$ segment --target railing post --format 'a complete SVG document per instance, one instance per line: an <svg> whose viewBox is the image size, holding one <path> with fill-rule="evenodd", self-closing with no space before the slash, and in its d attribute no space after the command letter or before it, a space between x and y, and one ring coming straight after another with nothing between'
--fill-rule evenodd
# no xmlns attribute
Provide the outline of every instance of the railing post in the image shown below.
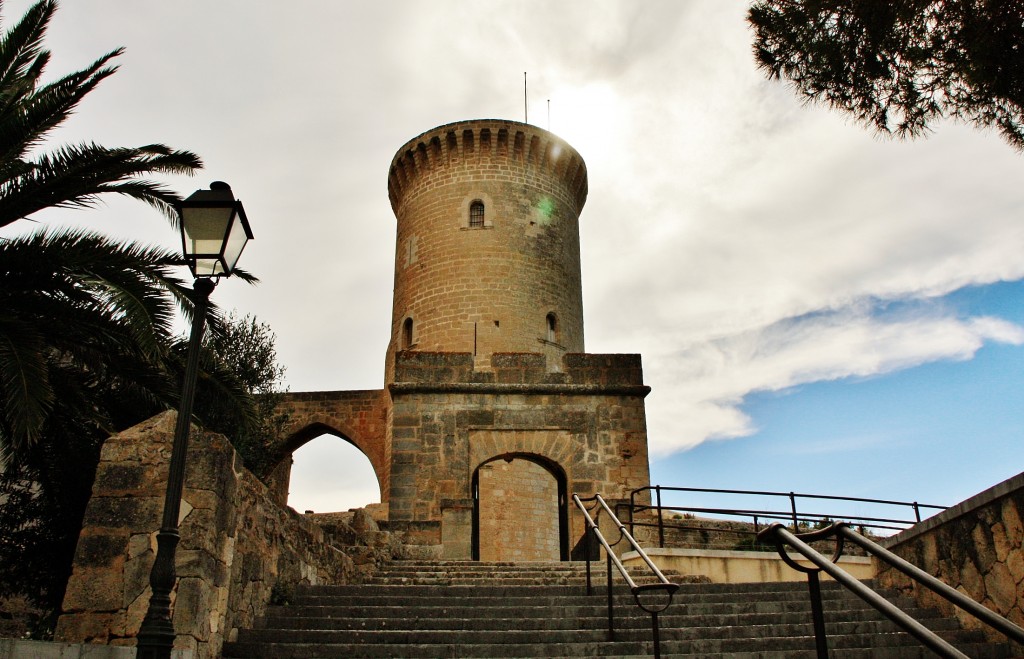
<svg viewBox="0 0 1024 659"><path fill-rule="evenodd" d="M658 617L658 613L655 611L651 613L652 619L654 654L654 659L660 659L661 656L660 651L660 634Z"/></svg>
<svg viewBox="0 0 1024 659"><path fill-rule="evenodd" d="M791 506L793 526L794 533L800 533L797 511L796 504L796 500L795 493L791 491L789 495Z"/></svg>
<svg viewBox="0 0 1024 659"><path fill-rule="evenodd" d="M592 594L591 575L591 556L590 556L592 549L591 540L593 531L589 524L586 528L585 535L584 547L586 567L586 593L588 596Z"/></svg>
<svg viewBox="0 0 1024 659"><path fill-rule="evenodd" d="M815 640L817 655L818 659L828 659L828 647L824 619L819 576L817 571L812 571L807 573L812 613L812 619L815 636Z"/></svg>
<svg viewBox="0 0 1024 659"><path fill-rule="evenodd" d="M664 548L664 529L662 505L661 492L661 488L660 484L655 486L658 515L659 544L659 548Z"/></svg>
<svg viewBox="0 0 1024 659"><path fill-rule="evenodd" d="M607 605L608 609L607 613L608 621L608 641L615 641L615 635L613 619L613 600L612 577L612 564L610 552L606 548L606 572L607 576L606 580L607 590Z"/></svg>
<svg viewBox="0 0 1024 659"><path fill-rule="evenodd" d="M912 505L913 509L915 513L916 520L918 523L922 521L921 520L919 505L918 502L914 501Z"/></svg>
<svg viewBox="0 0 1024 659"><path fill-rule="evenodd" d="M636 491L635 490L630 493L629 516L629 524L630 534L633 535L635 534L634 527L634 513L635 499Z"/></svg>

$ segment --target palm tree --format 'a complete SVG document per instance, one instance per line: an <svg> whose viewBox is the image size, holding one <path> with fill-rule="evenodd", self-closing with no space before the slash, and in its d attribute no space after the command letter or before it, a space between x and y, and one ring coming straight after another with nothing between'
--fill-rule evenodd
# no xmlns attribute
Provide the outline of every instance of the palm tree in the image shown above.
<svg viewBox="0 0 1024 659"><path fill-rule="evenodd" d="M115 381L124 393L166 404L173 401L175 387L167 364L174 338L172 327L176 301L186 304L190 293L170 271L180 258L164 250L114 242L96 234L68 231L41 231L30 235L0 242L0 460L38 440L56 404L81 407L87 419L103 430L115 431L103 406L87 404L93 383ZM67 383L81 380L82 386L69 393ZM61 396L57 396L57 386L65 387Z"/></svg>
<svg viewBox="0 0 1024 659"><path fill-rule="evenodd" d="M200 159L191 152L174 150L160 144L131 148L108 148L93 144L66 145L49 152L32 155L49 133L66 120L82 99L118 68L109 63L124 51L117 49L105 54L88 67L47 84L40 82L51 54L41 46L46 29L57 7L56 0L41 0L30 8L21 20L0 38L0 228L45 208L58 207L90 207L104 193L124 194L151 204L163 212L173 224L178 221L174 206L179 197L164 187L143 177L156 173L189 174L202 167Z"/></svg>
<svg viewBox="0 0 1024 659"><path fill-rule="evenodd" d="M193 313L192 293L171 273L181 257L158 248L115 241L93 233L58 229L0 239L0 595L20 592L51 613L58 612L101 445L106 436L176 404L183 362L180 342L171 334L175 310ZM40 81L51 54L41 47L45 30L58 4L53 0L40 0L11 28L0 35L0 228L43 209L89 207L106 193L130 195L157 208L175 225L177 195L146 177L161 173L191 173L202 166L197 155L156 144L135 148L107 148L88 143L42 150L46 137L68 117L82 99L117 68L109 63L123 51L114 49L84 69L45 84ZM201 378L225 400L237 403L235 418L243 426L253 417L253 403L233 376L215 362ZM211 310L211 331L223 330L217 311Z"/></svg>

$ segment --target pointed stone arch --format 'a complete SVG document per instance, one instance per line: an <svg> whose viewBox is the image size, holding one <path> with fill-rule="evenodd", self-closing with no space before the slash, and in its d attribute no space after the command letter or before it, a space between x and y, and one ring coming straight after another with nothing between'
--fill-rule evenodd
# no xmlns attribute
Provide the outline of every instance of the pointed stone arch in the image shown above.
<svg viewBox="0 0 1024 659"><path fill-rule="evenodd" d="M271 488L280 502L286 502L291 468L291 454L314 438L327 434L344 439L361 451L368 459L376 475L381 491L381 502L387 502L390 480L390 457L386 442L387 394L382 390L284 393L276 411L287 416L288 420L278 441L268 448L268 458L274 466L271 478Z"/></svg>

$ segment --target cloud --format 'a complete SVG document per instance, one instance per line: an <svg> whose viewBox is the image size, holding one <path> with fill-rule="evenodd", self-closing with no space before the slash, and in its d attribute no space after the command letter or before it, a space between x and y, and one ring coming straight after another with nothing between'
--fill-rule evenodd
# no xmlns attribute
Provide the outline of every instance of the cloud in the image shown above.
<svg viewBox="0 0 1024 659"><path fill-rule="evenodd" d="M48 38L54 75L78 68L119 44L127 46L120 71L88 97L59 140L93 139L108 145L160 142L197 151L208 165L198 180L170 178L168 183L185 194L216 179L228 180L245 203L257 237L242 263L264 281L257 289L228 282L218 288L216 302L254 314L274 328L292 390L380 388L390 323L395 227L386 192L387 169L396 150L414 136L444 122L483 117L522 119L522 71L529 71L532 122L547 126L546 99L552 99L551 123L587 160L591 195L580 219L587 350L641 353L652 394L647 401L651 446L660 453L756 431L742 404L751 391L784 391L815 381L878 375L940 359L970 359L986 341L1020 346L1022 329L995 317L959 317L938 299L963 287L1024 278L1023 159L993 135L952 124L940 125L929 140L907 143L879 139L835 112L803 105L784 84L766 81L753 63L744 15L749 1L504 0L483 4L451 0L305 4L296 9L270 11L250 2L125 3L121 0L63 3ZM122 235L174 245L168 224L138 205L113 201L99 213L61 216ZM20 15L32 0L7 0L5 23Z"/></svg>
<svg viewBox="0 0 1024 659"><path fill-rule="evenodd" d="M919 311L892 317L869 308L851 308L786 319L765 327L695 343L672 354L662 355L654 370L665 383L674 400L659 399L648 411L653 426L670 431L651 437L652 451L662 454L691 447L707 439L726 439L752 434L757 430L742 410L743 400L750 393L785 391L802 384L854 377L871 377L939 360L968 360L988 341L1017 345L1024 345L1024 328L993 317L966 318Z"/></svg>

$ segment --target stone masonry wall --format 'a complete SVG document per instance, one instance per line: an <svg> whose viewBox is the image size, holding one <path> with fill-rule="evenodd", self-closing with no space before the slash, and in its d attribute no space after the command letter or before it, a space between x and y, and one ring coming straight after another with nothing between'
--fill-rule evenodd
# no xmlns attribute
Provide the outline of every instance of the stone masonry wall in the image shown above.
<svg viewBox="0 0 1024 659"><path fill-rule="evenodd" d="M471 485L475 469L497 457L520 457L557 466L565 475L567 501L574 491L584 497L599 492L612 501L626 497L629 491L649 484L644 398L650 389L643 385L640 358L636 355L565 355L560 372L549 373L541 354L494 354L490 371L474 371L472 354L407 352L397 354L396 381L390 388L393 400L393 432L389 530L400 530L401 523L416 524L419 544L443 544L446 558L469 558L473 505ZM569 546L583 534L583 520L569 507Z"/></svg>
<svg viewBox="0 0 1024 659"><path fill-rule="evenodd" d="M479 469L479 499L480 535L479 558L483 561L555 561L560 560L558 507L559 501L558 485L553 475L540 465L523 459L503 460L498 458Z"/></svg>
<svg viewBox="0 0 1024 659"><path fill-rule="evenodd" d="M174 595L175 648L192 651L197 659L218 658L223 641L232 639L238 628L252 626L273 596L280 596L297 583L344 583L356 577L354 562L330 540L321 527L271 500L266 487L242 466L238 456L222 436L192 429L180 521L181 540L176 553L177 584ZM155 537L160 521L176 415L172 410L110 438L103 448L92 495L86 514L56 636L60 641L132 646L149 601L148 578L155 554Z"/></svg>
<svg viewBox="0 0 1024 659"><path fill-rule="evenodd" d="M1024 501L1024 474L1020 474L882 542L891 551L1019 625L1024 625ZM939 609L948 615L956 615L967 628L984 629L995 640L1005 640L1001 635L987 628L973 618L891 568L878 564L878 579L881 584L914 593L922 605Z"/></svg>

